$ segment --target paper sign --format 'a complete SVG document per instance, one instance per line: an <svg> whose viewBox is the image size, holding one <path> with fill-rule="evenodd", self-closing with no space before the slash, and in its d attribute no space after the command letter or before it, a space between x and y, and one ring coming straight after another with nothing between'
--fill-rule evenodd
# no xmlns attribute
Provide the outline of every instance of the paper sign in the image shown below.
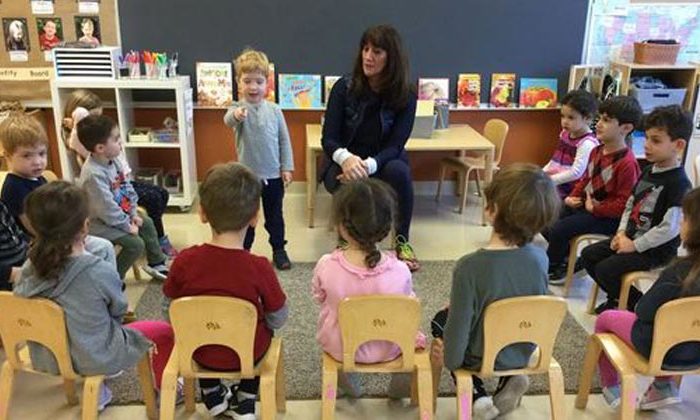
<svg viewBox="0 0 700 420"><path fill-rule="evenodd" d="M79 4L79 13L84 14L99 14L99 2L88 2L80 1Z"/></svg>
<svg viewBox="0 0 700 420"><path fill-rule="evenodd" d="M432 116L434 113L434 100L417 100L416 116Z"/></svg>
<svg viewBox="0 0 700 420"><path fill-rule="evenodd" d="M53 1L39 0L32 0L31 2L32 14L54 14L54 6Z"/></svg>
<svg viewBox="0 0 700 420"><path fill-rule="evenodd" d="M38 67L34 68L0 68L0 81L34 81L49 80L54 77L54 69L51 67Z"/></svg>
<svg viewBox="0 0 700 420"><path fill-rule="evenodd" d="M10 61L15 62L21 62L28 61L28 55L27 51L21 51L23 50L19 51L10 51L9 53L10 59Z"/></svg>

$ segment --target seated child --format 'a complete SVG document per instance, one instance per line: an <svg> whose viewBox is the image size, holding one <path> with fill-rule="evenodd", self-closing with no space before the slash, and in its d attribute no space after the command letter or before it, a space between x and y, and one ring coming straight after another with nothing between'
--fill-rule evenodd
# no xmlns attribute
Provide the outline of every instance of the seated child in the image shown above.
<svg viewBox="0 0 700 420"><path fill-rule="evenodd" d="M143 253L145 248L148 264L142 268L155 279L163 280L167 277L166 257L161 250L153 221L146 215L137 213L138 196L124 174L118 157L122 149L119 128L116 122L109 117L91 115L83 119L78 125L78 134L81 141L90 153L82 168L79 182L86 190L91 199L90 231L95 235L104 238L121 247L121 251L117 257L117 270L123 280L127 271Z"/></svg>
<svg viewBox="0 0 700 420"><path fill-rule="evenodd" d="M551 180L539 167L529 164L514 164L506 167L496 174L491 184L485 189L486 215L493 228L490 240L486 247L461 258L455 266L449 306L436 314L432 322L433 341L430 361L435 366L443 366L452 371L460 368L479 369L482 361L484 340L483 318L485 310L490 303L506 298L548 294L547 273L548 260L544 250L531 243L536 234L556 220L561 201ZM499 385L493 397L488 396L481 379L473 375L473 394L472 415L476 418L489 420L512 411L529 386L527 375L500 377ZM505 347L496 358L496 370L515 369L527 366L535 346L530 343L518 343Z"/></svg>
<svg viewBox="0 0 700 420"><path fill-rule="evenodd" d="M552 157L543 169L552 179L555 184L562 199L569 195L574 186L575 182L583 176L587 166L591 152L599 143L590 127L592 121L597 111L597 101L593 94L584 90L573 90L566 94L561 101L561 123L562 129L557 147Z"/></svg>
<svg viewBox="0 0 700 420"><path fill-rule="evenodd" d="M80 166L87 159L89 152L79 140L77 132L77 124L85 117L89 115L102 115L103 107L102 101L95 93L81 88L72 92L69 98L66 102L64 111L63 130L64 140L71 154L75 156L75 162ZM131 178L132 171L123 151L118 157L126 176L130 181L139 198L139 205L144 208L153 221L159 240L162 251L167 255L173 257L177 254L164 231L162 218L167 206L169 198L169 192L160 186L137 181ZM79 166L76 171L79 173Z"/></svg>
<svg viewBox="0 0 700 420"><path fill-rule="evenodd" d="M29 251L29 259L22 268L20 281L13 287L16 295L29 298L48 298L64 309L71 361L76 372L83 375L111 375L135 365L153 348L152 361L156 387L160 388L162 374L173 346L174 340L172 329L167 323L158 321L140 321L123 326L121 321L127 310L127 301L121 289L122 282L113 266L85 252L84 242L88 229L89 204L87 194L78 187L63 181L56 181L40 187L28 195L26 202L26 215L37 237ZM29 348L33 366L39 370L57 374L58 367L52 354L44 346L29 342ZM112 392L104 383L100 392L98 409L102 410L112 399Z"/></svg>
<svg viewBox="0 0 700 420"><path fill-rule="evenodd" d="M343 357L343 348L338 316L338 305L344 299L351 296L374 295L402 295L414 297L411 272L405 263L397 259L395 253L381 252L379 244L391 231L396 215L395 195L390 186L382 181L371 178L347 183L333 195L332 216L331 222L346 245L322 256L315 267L312 288L314 300L321 305L316 338L323 351L340 362ZM393 360L401 355L400 348L396 344L386 341L373 341L361 345L356 352L356 361L360 363L375 363ZM352 376L344 375L339 378L342 385L351 385L351 393L358 397L360 392ZM427 342L424 333L416 332L416 347L424 348Z"/></svg>
<svg viewBox="0 0 700 420"><path fill-rule="evenodd" d="M549 258L549 276L550 284L559 285L564 283L570 241L577 236L591 233L612 235L617 228L626 203L639 176L640 170L633 152L627 145L626 138L640 122L642 115L641 107L635 98L624 96L618 96L603 102L600 107L600 118L596 126L596 133L602 144L593 150L590 157L587 171L564 201L564 207L557 222L543 233L549 244L547 251Z"/></svg>
<svg viewBox="0 0 700 420"><path fill-rule="evenodd" d="M25 234L17 224L4 203L0 200L0 290L11 291L14 284L19 277L20 272L20 268L26 259L28 244L28 240Z"/></svg>
<svg viewBox="0 0 700 420"><path fill-rule="evenodd" d="M270 344L274 329L279 329L287 319L288 311L285 295L281 288L273 268L266 258L254 255L244 249L244 240L248 227L257 224L260 203L261 185L256 175L243 165L236 163L216 165L210 169L199 187L200 207L200 220L211 225L212 237L210 242L182 250L173 262L168 278L163 287L164 296L173 299L189 296L208 295L227 296L247 300L255 305L259 314L254 347L254 357L256 362L262 359ZM203 401L212 417L224 413L236 419L255 420L255 401L259 386L260 378L244 379L230 389L218 379L199 379ZM240 369L240 359L234 351L222 346L212 345L199 348L193 356L196 362L210 370L232 371Z"/></svg>
<svg viewBox="0 0 700 420"><path fill-rule="evenodd" d="M48 137L40 123L32 117L22 113L13 113L0 123L0 139L8 163L9 171L5 179L0 196L6 208L15 220L16 224L21 228L25 241L22 253L26 253L26 244L32 235L30 228L26 223L23 206L26 196L35 189L48 182L42 174L46 170L47 160ZM111 264L116 267L114 248L110 242L88 234L85 246L87 251ZM13 245L4 242L5 246L15 249L10 252L19 256L18 242ZM24 257L12 263L21 265L24 261ZM8 227L7 232L12 232L14 227Z"/></svg>
<svg viewBox="0 0 700 420"><path fill-rule="evenodd" d="M641 297L634 312L615 310L608 310L600 314L596 320L595 333L613 333L646 358L650 356L654 333L654 321L658 310L665 303L685 297L700 295L700 189L696 188L687 194L682 203L682 218L680 236L688 253L687 257L679 258L664 270L648 292ZM656 377L643 396L639 405L642 410L655 410L681 401L678 388L673 377ZM617 372L603 352L599 361L600 382L603 387L603 395L607 403L615 408L620 402L620 384ZM675 366L697 366L700 362L700 343L695 342L677 344L664 356L664 364ZM689 313L688 317L698 316Z"/></svg>
<svg viewBox="0 0 700 420"><path fill-rule="evenodd" d="M645 149L646 159L652 164L646 167L628 200L616 234L611 240L599 242L586 247L581 254L582 263L588 273L607 294L607 300L596 309L597 315L607 309L617 308L622 276L632 271L646 271L666 264L676 255L680 240L679 234L682 215L681 204L683 197L692 187L680 162L683 152L692 134L693 124L691 115L683 111L679 105L655 108L645 119L644 126L646 133ZM630 290L627 310L633 310L642 293L633 286Z"/></svg>

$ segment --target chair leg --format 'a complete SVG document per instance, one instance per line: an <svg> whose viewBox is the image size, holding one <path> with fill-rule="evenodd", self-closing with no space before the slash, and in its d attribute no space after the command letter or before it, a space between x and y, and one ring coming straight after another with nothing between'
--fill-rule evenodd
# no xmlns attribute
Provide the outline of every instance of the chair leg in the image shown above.
<svg viewBox="0 0 700 420"><path fill-rule="evenodd" d="M447 167L443 164L441 164L440 171L440 175L437 188L435 199L436 202L439 202L441 195L442 186L444 181L445 175L446 177Z"/></svg>
<svg viewBox="0 0 700 420"><path fill-rule="evenodd" d="M416 373L417 381L418 401L419 411L420 413L419 420L432 420L434 411L433 405L434 399L432 393L432 388L433 386L431 378L431 369L427 366L421 366Z"/></svg>
<svg viewBox="0 0 700 420"><path fill-rule="evenodd" d="M14 370L8 361L5 361L2 366L2 369L0 373L0 420L7 420L9 417L9 407L11 399L15 374Z"/></svg>
<svg viewBox="0 0 700 420"><path fill-rule="evenodd" d="M575 273L574 272L578 251L579 242L574 238L571 242L569 256L568 260L566 277L565 278L563 296L568 297L573 279Z"/></svg>
<svg viewBox="0 0 700 420"><path fill-rule="evenodd" d="M587 311L587 313L592 314L594 314L598 296L599 290L598 284L594 281L593 285L591 287Z"/></svg>
<svg viewBox="0 0 700 420"><path fill-rule="evenodd" d="M412 406L416 406L419 405L418 386L418 369L414 369L411 375L410 396L410 401Z"/></svg>
<svg viewBox="0 0 700 420"><path fill-rule="evenodd" d="M132 265L132 269L134 276L137 281L142 281L142 275L140 269L137 264Z"/></svg>
<svg viewBox="0 0 700 420"><path fill-rule="evenodd" d="M479 170L477 170L475 171L475 175L477 190L477 195L480 197L482 197L482 193L480 179Z"/></svg>
<svg viewBox="0 0 700 420"><path fill-rule="evenodd" d="M632 284L635 283L635 277L633 273L629 273L622 276L618 307L619 310L627 310L628 303L630 291Z"/></svg>
<svg viewBox="0 0 700 420"><path fill-rule="evenodd" d="M280 355L279 360L277 365L276 380L276 409L278 413L282 413L286 412L286 379L284 369L284 357L282 352L280 350Z"/></svg>
<svg viewBox="0 0 700 420"><path fill-rule="evenodd" d="M635 416L636 402L636 376L632 373L620 375L621 379L621 391L620 418L622 420L634 420Z"/></svg>
<svg viewBox="0 0 700 420"><path fill-rule="evenodd" d="M579 409L585 409L588 401L592 380L596 370L596 366L602 351L601 345L595 335L591 335L588 340L584 361L584 363L581 369L577 395L575 403L575 407Z"/></svg>
<svg viewBox="0 0 700 420"><path fill-rule="evenodd" d="M332 420L334 417L335 407L337 392L338 374L337 369L334 363L327 360L327 356L323 355L322 392L322 420Z"/></svg>
<svg viewBox="0 0 700 420"><path fill-rule="evenodd" d="M98 411L98 401L104 376L100 375L101 376L93 376L85 378L83 393L82 416L82 420L93 420L97 419Z"/></svg>
<svg viewBox="0 0 700 420"><path fill-rule="evenodd" d="M75 384L75 380L68 379L64 379L64 383L63 385L65 394L66 394L67 401L69 405L77 405L79 402L76 391Z"/></svg>
<svg viewBox="0 0 700 420"><path fill-rule="evenodd" d="M433 409L435 409L437 404L436 405L436 400L439 394L439 386L441 378L443 365L441 360L436 362L432 357L430 359L432 375L433 395ZM431 344L431 355L432 353L432 342Z"/></svg>
<svg viewBox="0 0 700 420"><path fill-rule="evenodd" d="M469 175L471 171L472 170L467 170L463 177L463 182L462 180L463 185L461 201L460 202L459 213L462 214L464 210L466 204L468 192L468 187Z"/></svg>
<svg viewBox="0 0 700 420"><path fill-rule="evenodd" d="M185 407L185 412L191 413L195 411L195 378L184 378Z"/></svg>
<svg viewBox="0 0 700 420"><path fill-rule="evenodd" d="M260 378L260 394L261 416L261 420L274 420L276 416L275 398L276 396L276 377L275 372L265 372Z"/></svg>
<svg viewBox="0 0 700 420"><path fill-rule="evenodd" d="M160 393L160 405L159 409L160 413L160 420L171 420L174 418L175 404L177 389L177 378L178 374L176 350L174 348L173 350L162 375ZM189 396L185 395L185 398L194 398L194 395Z"/></svg>
<svg viewBox="0 0 700 420"><path fill-rule="evenodd" d="M472 399L473 387L471 375L461 372L454 372L457 379L457 391L456 395L457 407L457 420L470 420L472 417Z"/></svg>
<svg viewBox="0 0 700 420"><path fill-rule="evenodd" d="M550 393L550 398L551 418L554 420L563 420L565 417L564 402L565 394L564 381L562 371L560 365L552 358L548 374Z"/></svg>
<svg viewBox="0 0 700 420"><path fill-rule="evenodd" d="M147 353L139 362L137 368L140 383L146 409L148 419L158 419L153 374L151 367L150 358Z"/></svg>

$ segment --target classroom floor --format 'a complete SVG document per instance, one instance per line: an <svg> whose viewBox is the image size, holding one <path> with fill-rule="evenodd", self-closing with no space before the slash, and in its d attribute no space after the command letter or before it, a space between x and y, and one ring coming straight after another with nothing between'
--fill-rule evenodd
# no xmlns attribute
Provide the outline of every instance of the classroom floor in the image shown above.
<svg viewBox="0 0 700 420"><path fill-rule="evenodd" d="M411 241L419 257L424 260L454 260L484 244L490 233L490 228L479 226L480 209L478 197L471 197L464 215L454 213L458 203L455 198L445 195L438 206L429 195L420 195L416 197ZM335 237L327 228L330 199L329 195L319 194L316 213L316 227L310 230L306 225L306 198L303 192L303 185L294 185L285 202L285 216L289 242L288 249L293 262L313 262L333 247ZM16 380L10 412L10 419L43 420L79 419L79 408L66 405L60 382L52 378L21 374ZM414 419L418 415L415 408L381 399L363 399L352 402L342 399L337 402L337 419ZM166 229L174 245L179 248L207 240L209 236L208 227L199 223L195 208L188 213L168 213L165 218ZM640 419L687 419L700 417L700 376L684 378L682 389L683 403L658 412L639 414ZM592 395L586 411L574 409L574 395L566 395L566 417L573 420L617 418L616 412L608 408L600 395ZM578 278L568 299L570 311L588 331L592 330L594 318L584 312L591 279ZM523 398L522 406L502 419L549 419L549 404L547 396L531 396ZM279 419L320 419L320 401L288 401L286 415L278 415ZM100 419L146 419L144 406L110 406L101 414ZM436 419L456 419L455 398L438 398ZM145 287L129 277L127 292L132 307L137 302ZM261 228L253 252L271 256L266 234ZM209 418L203 405L198 405L195 414L187 416L179 406L176 419L204 419ZM638 387L642 393L650 380L640 377ZM552 287L555 293L561 293L561 287Z"/></svg>

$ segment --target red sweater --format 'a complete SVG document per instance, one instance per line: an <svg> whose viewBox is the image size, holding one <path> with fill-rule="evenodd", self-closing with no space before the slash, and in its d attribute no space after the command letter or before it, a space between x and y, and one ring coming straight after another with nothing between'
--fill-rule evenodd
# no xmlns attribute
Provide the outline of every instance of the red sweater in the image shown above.
<svg viewBox="0 0 700 420"><path fill-rule="evenodd" d="M584 175L577 183L569 196L580 198L585 201L587 192L591 195L593 199L600 203L593 208L593 216L604 218L620 218L625 208L626 203L640 175L640 169L632 150L627 148L608 154L603 153L604 144L592 150L587 169Z"/></svg>
<svg viewBox="0 0 700 420"><path fill-rule="evenodd" d="M265 314L279 310L285 305L286 297L281 288L273 268L266 258L254 255L244 250L228 249L206 244L191 247L182 251L173 262L163 289L164 294L173 299L181 297L205 295L237 297L253 303L257 307L258 317L254 347L254 357L257 362L265 353L272 339L272 331L265 322ZM208 345L196 350L193 357L198 363L208 368L218 370L239 370L240 361L236 353L226 347L215 345Z"/></svg>

